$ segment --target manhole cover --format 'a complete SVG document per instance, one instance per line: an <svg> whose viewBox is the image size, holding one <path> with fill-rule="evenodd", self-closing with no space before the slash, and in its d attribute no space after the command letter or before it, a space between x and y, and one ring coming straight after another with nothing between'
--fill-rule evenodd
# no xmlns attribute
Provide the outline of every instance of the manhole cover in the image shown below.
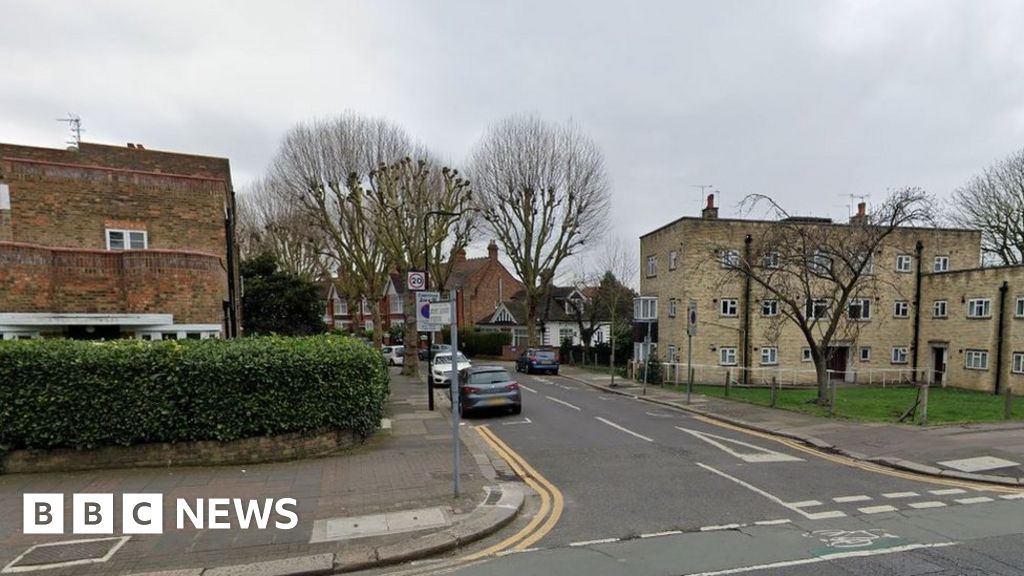
<svg viewBox="0 0 1024 576"><path fill-rule="evenodd" d="M0 572L4 573L37 569L43 569L53 564L67 565L105 562L127 541L128 537L115 537L86 540L78 540L37 545L30 548L21 556L7 566Z"/></svg>

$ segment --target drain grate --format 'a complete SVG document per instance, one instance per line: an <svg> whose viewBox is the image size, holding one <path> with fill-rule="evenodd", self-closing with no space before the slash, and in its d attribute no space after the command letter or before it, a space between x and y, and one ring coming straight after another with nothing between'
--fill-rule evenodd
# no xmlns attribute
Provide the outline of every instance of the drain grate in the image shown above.
<svg viewBox="0 0 1024 576"><path fill-rule="evenodd" d="M0 573L21 572L35 570L40 570L53 567L106 562L130 537L113 537L84 540L77 540L35 545L2 569Z"/></svg>
<svg viewBox="0 0 1024 576"><path fill-rule="evenodd" d="M492 506L497 504L500 501L503 494L502 490L500 488L496 488L490 490L483 504Z"/></svg>

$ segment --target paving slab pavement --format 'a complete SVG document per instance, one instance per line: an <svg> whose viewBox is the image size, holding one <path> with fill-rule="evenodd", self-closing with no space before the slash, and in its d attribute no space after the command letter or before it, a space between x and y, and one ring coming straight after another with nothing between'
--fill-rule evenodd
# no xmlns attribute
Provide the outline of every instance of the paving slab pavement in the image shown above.
<svg viewBox="0 0 1024 576"><path fill-rule="evenodd" d="M880 423L864 423L825 418L694 393L691 405L685 404L685 394L652 385L647 385L645 396L642 387L628 380L617 379L615 388L611 387L608 376L568 366L561 366L560 373L564 376L600 389L605 392L641 397L652 402L687 410L736 424L796 439L821 449L888 466L924 473L1013 486L1024 486L1024 421L1014 421L998 423L922 426Z"/></svg>
<svg viewBox="0 0 1024 576"><path fill-rule="evenodd" d="M460 471L461 497L452 496L451 424L446 410L428 411L425 383L403 377L393 370L388 412L389 425L356 448L319 458L257 465L103 470L63 473L0 475L0 574L17 572L16 568L37 568L23 573L51 576L158 573L177 574L310 574L325 571L324 566L352 568L402 561L462 544L490 533L512 520L522 505L523 491L507 464L470 434L462 434L463 465ZM24 493L63 493L66 529L70 530L72 493L114 493L115 536L121 536L122 493L163 493L163 534L132 535L111 552L116 538L104 536L22 534L22 509ZM196 529L186 521L184 529L177 529L175 503L179 497L194 505L200 499L221 498L251 500L294 498L298 524L291 530L273 529L275 520L287 520L272 514L269 529L241 529L232 511L227 529ZM382 518L383 525L362 535L339 529L350 518ZM68 541L108 537L112 542L72 544ZM66 563L42 569L48 557ZM327 537L331 521L336 529Z"/></svg>

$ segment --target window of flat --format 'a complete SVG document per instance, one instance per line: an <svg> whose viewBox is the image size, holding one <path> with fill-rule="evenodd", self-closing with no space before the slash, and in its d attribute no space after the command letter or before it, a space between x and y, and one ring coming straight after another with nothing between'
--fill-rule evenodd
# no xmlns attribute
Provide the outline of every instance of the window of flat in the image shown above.
<svg viewBox="0 0 1024 576"><path fill-rule="evenodd" d="M677 314L678 301L674 298L670 298L669 303L668 316L671 318L675 318Z"/></svg>
<svg viewBox="0 0 1024 576"><path fill-rule="evenodd" d="M762 265L767 268L776 269L781 267L781 263L780 256L778 252L773 251L765 254L762 259Z"/></svg>
<svg viewBox="0 0 1024 576"><path fill-rule="evenodd" d="M128 230L106 229L106 244L108 250L143 250L148 248L148 236L146 231L136 230Z"/></svg>
<svg viewBox="0 0 1024 576"><path fill-rule="evenodd" d="M1015 317L1020 318L1024 318L1024 297L1018 297L1016 300L1015 313Z"/></svg>
<svg viewBox="0 0 1024 576"><path fill-rule="evenodd" d="M722 299L720 302L720 315L723 317L735 317L738 313L738 305L736 299Z"/></svg>
<svg viewBox="0 0 1024 576"><path fill-rule="evenodd" d="M390 314L401 314L403 311L403 304L402 297L397 295L389 297Z"/></svg>
<svg viewBox="0 0 1024 576"><path fill-rule="evenodd" d="M893 315L897 318L909 318L909 301L895 301L894 304L894 311Z"/></svg>
<svg viewBox="0 0 1024 576"><path fill-rule="evenodd" d="M988 352L984 350L967 350L965 353L965 368L973 370L988 370Z"/></svg>
<svg viewBox="0 0 1024 576"><path fill-rule="evenodd" d="M722 250L720 256L720 263L722 268L734 268L739 266L740 260L738 251L734 250Z"/></svg>
<svg viewBox="0 0 1024 576"><path fill-rule="evenodd" d="M1014 352L1012 358L1012 372L1019 374L1024 374L1024 352Z"/></svg>
<svg viewBox="0 0 1024 576"><path fill-rule="evenodd" d="M761 365L776 365L778 362L778 353L776 347L763 347L761 350Z"/></svg>
<svg viewBox="0 0 1024 576"><path fill-rule="evenodd" d="M778 315L778 301L769 299L762 301L762 316L767 317L774 317Z"/></svg>
<svg viewBox="0 0 1024 576"><path fill-rule="evenodd" d="M912 266L912 256L905 254L901 254L896 256L896 268L895 268L897 272L906 273L911 272Z"/></svg>
<svg viewBox="0 0 1024 576"><path fill-rule="evenodd" d="M674 345L669 345L667 349L667 356L666 361L670 363L678 363L678 356L677 347Z"/></svg>
<svg viewBox="0 0 1024 576"><path fill-rule="evenodd" d="M857 299L851 299L848 304L848 317L852 320L870 320L871 316L871 300L864 298L859 298Z"/></svg>
<svg viewBox="0 0 1024 576"><path fill-rule="evenodd" d="M669 269L674 270L678 267L678 252L674 250L669 252Z"/></svg>
<svg viewBox="0 0 1024 576"><path fill-rule="evenodd" d="M949 270L949 256L935 256L933 263L933 272L944 272Z"/></svg>
<svg viewBox="0 0 1024 576"><path fill-rule="evenodd" d="M801 349L801 362L811 362L813 358L812 357L811 350L808 346Z"/></svg>
<svg viewBox="0 0 1024 576"><path fill-rule="evenodd" d="M891 364L906 364L908 356L908 347L893 347L891 353Z"/></svg>
<svg viewBox="0 0 1024 576"><path fill-rule="evenodd" d="M828 319L829 312L828 307L828 302L823 299L815 299L807 302L806 313L807 318L812 320L823 319Z"/></svg>
<svg viewBox="0 0 1024 576"><path fill-rule="evenodd" d="M859 352L860 357L860 361L865 362L869 362L871 358L871 347L860 347Z"/></svg>
<svg viewBox="0 0 1024 576"><path fill-rule="evenodd" d="M991 300L987 298L968 299L968 305L967 318L991 318Z"/></svg>
<svg viewBox="0 0 1024 576"><path fill-rule="evenodd" d="M725 366L735 366L737 362L737 349L734 347L723 347L719 349L719 364Z"/></svg>
<svg viewBox="0 0 1024 576"><path fill-rule="evenodd" d="M948 311L948 302L945 300L936 300L933 305L933 318L946 318Z"/></svg>
<svg viewBox="0 0 1024 576"><path fill-rule="evenodd" d="M648 256L646 262L646 277L652 277L656 276L657 272L657 256Z"/></svg>

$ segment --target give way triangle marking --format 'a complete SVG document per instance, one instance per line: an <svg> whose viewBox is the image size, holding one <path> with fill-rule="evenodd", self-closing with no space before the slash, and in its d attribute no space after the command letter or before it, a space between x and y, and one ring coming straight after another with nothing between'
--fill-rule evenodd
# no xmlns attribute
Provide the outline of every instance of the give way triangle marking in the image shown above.
<svg viewBox="0 0 1024 576"><path fill-rule="evenodd" d="M744 442L708 433L675 426L678 430L688 433L726 452L749 463L780 462L787 462L804 461L800 458Z"/></svg>

